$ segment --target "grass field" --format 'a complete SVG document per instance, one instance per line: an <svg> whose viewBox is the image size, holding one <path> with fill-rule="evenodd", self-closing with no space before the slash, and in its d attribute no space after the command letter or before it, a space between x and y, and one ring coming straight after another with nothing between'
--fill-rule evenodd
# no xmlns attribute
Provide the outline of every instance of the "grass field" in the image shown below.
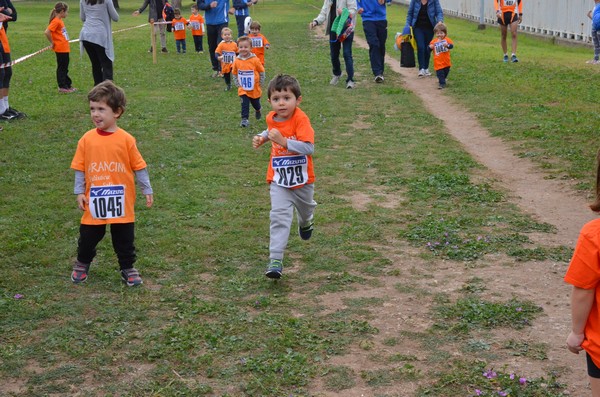
<svg viewBox="0 0 600 397"><path fill-rule="evenodd" d="M486 384L480 374L510 354L524 362L545 360L547 346L519 338L519 334L542 314L539 306L516 295L489 299L480 293L495 287L472 278L457 295L415 288L409 280L431 276L441 262L463 269L484 266L491 254L508 258L518 267L530 261L567 262L571 247L533 244L527 233L553 233L553 226L536 222L505 199L507 194L484 176L481 168L402 85L400 77L389 72L383 85L372 84L367 51L354 46L357 90L329 86L330 66L327 40L306 29L322 3L318 0L263 0L252 11L272 45L265 58L268 78L283 72L297 76L303 89L302 109L310 116L316 132L316 229L313 240L305 243L293 234L285 258L285 279L275 284L262 276L268 255L269 196L265 176L269 150L252 150L251 137L265 128L265 122L252 120L250 129L239 128L239 101L234 92L224 92L223 80L210 78L209 53L176 55L173 37L168 36L170 54L160 54L155 65L149 52L149 27L115 32L115 82L127 92L128 106L119 126L133 134L147 163L155 193L155 207L147 209L138 201L136 243L144 286L133 290L120 284L117 263L108 236L101 244L86 285L74 286L68 277L76 249L80 216L73 194L73 172L68 168L80 136L91 127L86 96L92 85L90 64L72 43L70 75L80 92L64 96L57 93L54 55L47 51L14 66L10 105L29 114L25 120L4 124L0 142L0 396L311 396L326 392L343 394L361 381L377 396L400 396L408 384L418 396L468 396L478 389L486 396L509 388L514 396L560 396L568 387L556 372L528 379L526 388L502 370ZM549 178L573 179L583 195L592 188L596 142L598 69L584 63L593 54L590 48L556 46L549 41L520 36L519 65L502 65L497 29L477 30L476 24L449 18L449 36L455 41L451 86L446 92L477 114L483 124L545 170ZM399 295L419 299L431 326L423 332L407 332L379 341L373 315L389 303L389 297L360 298L360 290L392 283ZM16 2L19 18L9 29L13 60L48 46L43 34L53 2ZM139 2L120 1L120 21L112 26L117 31L145 23L147 16L131 17ZM425 262L429 267L423 275L388 259L385 246L404 250L405 261ZM331 361L357 350L369 352L369 364L360 371ZM390 6L388 51L392 52L393 33L404 25L405 7ZM498 346L477 338L492 330L517 336ZM66 25L71 37L79 36L78 4L72 3ZM349 296L337 310L326 310L325 303L336 292ZM417 347L418 355L386 354L406 343ZM361 210L353 206L353 198L369 198Z"/></svg>

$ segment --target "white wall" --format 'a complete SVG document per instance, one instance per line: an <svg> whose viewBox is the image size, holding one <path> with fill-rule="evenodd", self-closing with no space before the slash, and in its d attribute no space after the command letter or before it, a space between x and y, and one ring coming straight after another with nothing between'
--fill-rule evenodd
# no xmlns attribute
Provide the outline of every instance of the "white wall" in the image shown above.
<svg viewBox="0 0 600 397"><path fill-rule="evenodd" d="M591 41L591 22L587 15L588 11L594 7L594 0L523 0L523 21L519 29L528 32L586 42ZM481 7L481 0L440 0L445 14L473 20L480 21ZM493 0L484 0L484 23L489 24L496 23ZM394 0L395 3L408 5L411 0Z"/></svg>

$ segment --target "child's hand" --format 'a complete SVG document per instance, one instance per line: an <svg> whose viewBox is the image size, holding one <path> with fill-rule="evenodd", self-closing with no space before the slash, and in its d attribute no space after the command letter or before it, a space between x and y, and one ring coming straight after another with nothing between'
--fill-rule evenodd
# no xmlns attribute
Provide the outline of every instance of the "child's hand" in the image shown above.
<svg viewBox="0 0 600 397"><path fill-rule="evenodd" d="M220 55L216 58L220 61L224 60L223 59L223 56L221 55Z"/></svg>
<svg viewBox="0 0 600 397"><path fill-rule="evenodd" d="M259 147L263 144L264 144L265 140L262 136L258 135L255 135L252 140L252 144L255 149Z"/></svg>
<svg viewBox="0 0 600 397"><path fill-rule="evenodd" d="M77 197L78 208L83 211L85 211L87 206L88 200L85 195L86 194L78 194Z"/></svg>
<svg viewBox="0 0 600 397"><path fill-rule="evenodd" d="M570 351L573 353L578 354L582 349L581 344L585 338L585 334L576 334L572 331L571 331L566 341L569 352Z"/></svg>
<svg viewBox="0 0 600 397"><path fill-rule="evenodd" d="M146 196L145 194L146 200L146 205L148 208L152 207L153 203L153 194L147 194Z"/></svg>
<svg viewBox="0 0 600 397"><path fill-rule="evenodd" d="M269 140L270 140L282 146L287 148L287 138L283 137L280 132L280 131L274 128L274 129L269 130L268 135Z"/></svg>

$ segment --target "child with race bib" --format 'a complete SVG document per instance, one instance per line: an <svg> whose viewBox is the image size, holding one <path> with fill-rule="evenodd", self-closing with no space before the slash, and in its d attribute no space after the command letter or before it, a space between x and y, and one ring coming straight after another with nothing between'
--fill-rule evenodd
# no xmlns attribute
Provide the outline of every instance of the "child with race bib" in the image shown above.
<svg viewBox="0 0 600 397"><path fill-rule="evenodd" d="M257 21L253 21L250 25L250 33L248 36L250 37L252 45L252 52L255 53L264 67L265 62L264 59L265 49L270 49L270 44L266 37L261 33L261 24Z"/></svg>
<svg viewBox="0 0 600 397"><path fill-rule="evenodd" d="M450 72L451 64L450 50L454 48L453 42L447 35L447 29L446 25L440 22L434 28L434 32L436 36L429 44L429 48L433 53L434 65L434 69L438 78L439 85L438 88L442 89L446 87L446 80Z"/></svg>
<svg viewBox="0 0 600 397"><path fill-rule="evenodd" d="M136 196L134 175L146 199L146 207L151 207L153 203L153 195L146 164L137 148L135 138L117 126L117 121L124 113L126 102L124 91L108 80L95 86L88 94L91 118L96 128L85 133L78 143L76 152L70 167L75 170L74 192L77 196L78 207L84 212L81 220L77 254L71 276L72 281L77 284L87 280L90 265L96 254L96 247L105 235L106 225L110 223L112 243L119 262L121 278L129 286L136 286L143 283L138 271L133 267L136 257L134 242L134 207Z"/></svg>
<svg viewBox="0 0 600 397"><path fill-rule="evenodd" d="M270 215L270 257L265 274L269 278L278 279L282 277L284 251L287 245L295 208L297 216L299 236L304 240L310 239L314 228L313 215L317 203L313 200L315 179L312 155L314 151L314 131L308 117L298 106L302 99L299 83L296 79L288 75L278 75L268 84L268 96L272 109L266 119L268 129L253 137L253 148L258 148L269 140L271 144L271 153L267 173L267 181L270 185L271 208Z"/></svg>
<svg viewBox="0 0 600 397"><path fill-rule="evenodd" d="M226 27L221 30L222 41L218 45L215 51L215 55L221 63L221 70L226 86L225 91L229 91L231 88L231 72L234 60L238 50L236 42L232 40L232 30Z"/></svg>
<svg viewBox="0 0 600 397"><path fill-rule="evenodd" d="M51 12L48 26L44 33L51 44L52 49L56 55L57 64L56 75L59 93L71 93L77 91L72 86L72 81L68 74L68 70L70 58L70 52L69 37L63 19L67 17L68 13L68 5L63 2L57 2Z"/></svg>
<svg viewBox="0 0 600 397"><path fill-rule="evenodd" d="M241 127L249 127L249 107L251 103L255 111L256 120L260 120L262 116L261 109L260 99L262 92L261 88L264 83L265 75L265 69L256 55L251 51L252 47L251 39L247 36L242 36L237 40L238 50L238 55L234 61L232 71L235 83L238 88L238 95L241 101Z"/></svg>
<svg viewBox="0 0 600 397"><path fill-rule="evenodd" d="M186 29L188 22L185 18L181 16L181 12L179 8L174 8L174 17L172 21L172 29L176 43L177 53L186 53Z"/></svg>
<svg viewBox="0 0 600 397"><path fill-rule="evenodd" d="M191 7L191 14L189 18L189 25L191 29L195 47L195 51L198 53L203 53L203 46L204 24L204 17L198 13L198 7L195 3Z"/></svg>

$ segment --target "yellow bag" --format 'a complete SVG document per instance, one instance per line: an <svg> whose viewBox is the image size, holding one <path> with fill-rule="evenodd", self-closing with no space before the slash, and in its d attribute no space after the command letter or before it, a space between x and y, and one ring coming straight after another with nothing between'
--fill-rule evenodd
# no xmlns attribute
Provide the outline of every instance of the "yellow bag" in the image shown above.
<svg viewBox="0 0 600 397"><path fill-rule="evenodd" d="M410 42L414 50L418 49L417 48L417 44L416 41L414 37L412 25L410 28L410 35L407 36L405 40Z"/></svg>
<svg viewBox="0 0 600 397"><path fill-rule="evenodd" d="M399 32L396 33L395 38L395 43L394 47L396 50L400 50L402 42L409 42L415 51L417 47L416 41L413 34L413 30L411 26L410 28L410 34L403 34Z"/></svg>

